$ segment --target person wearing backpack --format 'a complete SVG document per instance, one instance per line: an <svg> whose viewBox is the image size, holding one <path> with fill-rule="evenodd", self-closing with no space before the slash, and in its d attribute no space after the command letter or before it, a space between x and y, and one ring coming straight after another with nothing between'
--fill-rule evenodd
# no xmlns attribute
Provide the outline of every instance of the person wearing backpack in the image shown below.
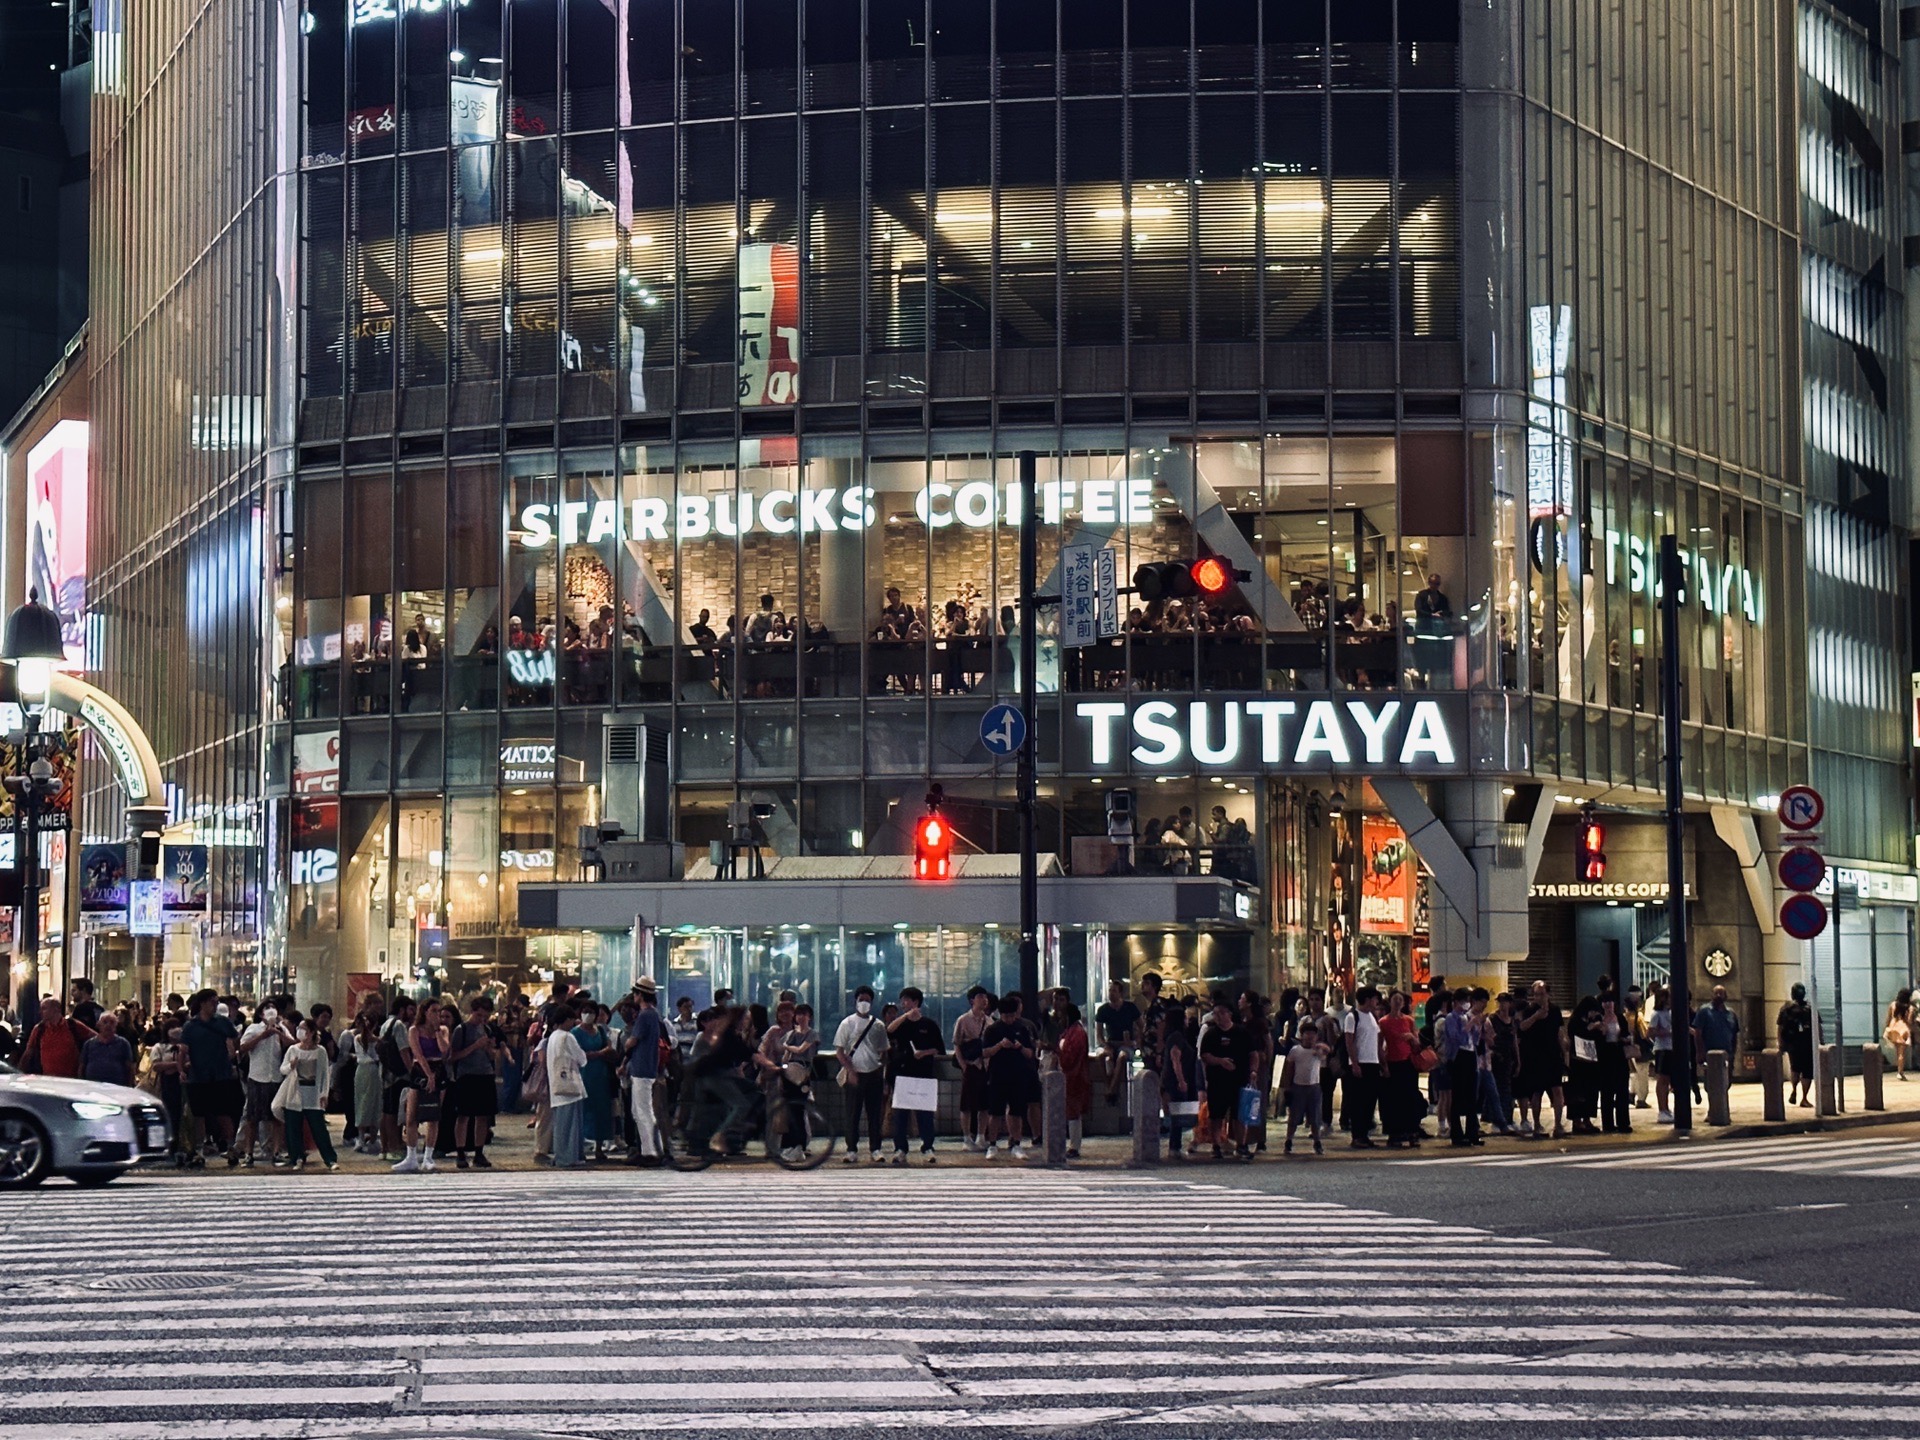
<svg viewBox="0 0 1920 1440"><path fill-rule="evenodd" d="M408 1064L405 1053L406 1038L418 1008L414 999L402 997L396 1001L393 1011L380 1030L375 1047L379 1062L382 1087L380 1133L382 1159L391 1162L402 1159L402 1138L399 1118L402 1093L407 1088Z"/></svg>
<svg viewBox="0 0 1920 1440"><path fill-rule="evenodd" d="M1791 1080L1788 1104L1812 1108L1813 1058L1813 1021L1805 984L1796 983L1791 988L1789 1001L1780 1009L1776 1024L1778 1047L1790 1066Z"/></svg>

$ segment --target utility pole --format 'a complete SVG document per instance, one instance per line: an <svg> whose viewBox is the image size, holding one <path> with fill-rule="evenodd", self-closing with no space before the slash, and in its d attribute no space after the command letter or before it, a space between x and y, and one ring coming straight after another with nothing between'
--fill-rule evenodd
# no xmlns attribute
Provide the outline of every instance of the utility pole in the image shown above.
<svg viewBox="0 0 1920 1440"><path fill-rule="evenodd" d="M1019 639L1019 706L1027 726L1027 736L1017 755L1016 779L1020 853L1020 923L1019 982L1028 1005L1036 1012L1040 978L1037 909L1037 649L1037 549L1038 545L1037 456L1032 450L1018 453L1018 477L1020 498L1018 635Z"/></svg>
<svg viewBox="0 0 1920 1440"><path fill-rule="evenodd" d="M1681 748L1680 599L1687 580L1675 536L1668 533L1660 542L1661 615L1662 637L1661 690L1665 769L1670 975L1669 1011L1673 1030L1673 1128L1675 1135L1690 1135L1693 1066L1685 872L1685 827Z"/></svg>

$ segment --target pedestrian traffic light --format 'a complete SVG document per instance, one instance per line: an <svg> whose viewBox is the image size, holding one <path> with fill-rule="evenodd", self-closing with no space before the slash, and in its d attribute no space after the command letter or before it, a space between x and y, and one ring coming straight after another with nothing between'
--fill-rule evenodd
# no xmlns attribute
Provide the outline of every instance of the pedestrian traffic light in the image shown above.
<svg viewBox="0 0 1920 1440"><path fill-rule="evenodd" d="M1605 826L1590 803L1582 808L1579 820L1577 852L1576 857L1577 879L1582 882L1597 882L1604 879L1606 864L1604 849Z"/></svg>
<svg viewBox="0 0 1920 1440"><path fill-rule="evenodd" d="M915 824L914 879L919 880L944 881L952 878L951 852L952 838L951 827L940 813L943 797L940 786L936 786L927 794L927 814Z"/></svg>

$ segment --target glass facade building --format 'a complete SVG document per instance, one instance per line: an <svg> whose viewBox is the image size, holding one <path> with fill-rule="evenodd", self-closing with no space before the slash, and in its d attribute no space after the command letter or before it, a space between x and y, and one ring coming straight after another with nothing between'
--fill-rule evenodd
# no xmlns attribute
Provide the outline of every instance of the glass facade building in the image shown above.
<svg viewBox="0 0 1920 1440"><path fill-rule="evenodd" d="M1699 813L1704 916L1762 962L1756 913L1713 909L1719 854L1814 764L1823 644L1809 612L1834 531L1812 511L1817 346L1802 341L1817 252L1804 243L1813 148L1794 128L1821 74L1803 56L1823 7L1762 0L1472 5L1368 0L304 0L282 107L293 158L278 217L297 259L280 294L295 355L266 408L287 415L288 471L249 491L248 639L221 683L251 690L268 962L341 992L353 973L470 984L542 971L645 966L627 935L522 925L520 888L580 877L579 827L616 814L620 734L667 737L671 834L696 852L729 836L729 805L754 804L770 855L827 861L902 854L929 782L942 784L964 851L1012 850L1011 768L981 748L980 712L1011 693L1022 646L1037 650L1043 846L1076 875L1107 865L1104 792L1133 787L1152 864L1232 878L1254 896L1248 924L1203 967L1196 924L1099 942L1199 979L1396 978L1564 966L1575 923L1526 888L1561 842L1555 797L1610 796L1629 831L1659 785L1656 545L1675 532L1687 551L1686 783ZM1016 455L1039 456L1042 593L1058 593L1091 546L1111 549L1122 588L1139 564L1218 555L1238 577L1224 598L1118 596L1117 633L1081 647L1056 609L1018 633ZM1907 827L1905 789L1865 820L1857 857L1890 862ZM1907 640L1884 606L1835 632L1890 665ZM1905 744L1865 726L1859 757L1902 777ZM1902 343L1898 305L1874 311L1889 355ZM1659 939L1632 935L1636 974ZM1885 103L1866 128L1898 139Z"/></svg>

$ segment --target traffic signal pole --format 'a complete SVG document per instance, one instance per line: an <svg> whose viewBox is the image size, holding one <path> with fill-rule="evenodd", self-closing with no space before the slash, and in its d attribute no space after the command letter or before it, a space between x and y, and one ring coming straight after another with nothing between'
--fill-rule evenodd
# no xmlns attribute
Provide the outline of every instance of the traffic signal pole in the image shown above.
<svg viewBox="0 0 1920 1440"><path fill-rule="evenodd" d="M1018 454L1018 480L1020 497L1018 634L1019 638L1019 706L1027 725L1027 737L1017 754L1016 779L1020 858L1019 905L1020 909L1019 982L1030 1013L1036 1013L1040 976L1037 924L1037 714L1037 546L1038 542L1037 453L1024 450Z"/></svg>
<svg viewBox="0 0 1920 1440"><path fill-rule="evenodd" d="M1662 638L1661 691L1665 767L1670 974L1669 1010L1673 1032L1673 1130L1676 1135L1690 1135L1693 1068L1684 848L1686 839L1681 754L1680 599L1686 580L1675 535L1667 534L1660 541L1660 603Z"/></svg>

